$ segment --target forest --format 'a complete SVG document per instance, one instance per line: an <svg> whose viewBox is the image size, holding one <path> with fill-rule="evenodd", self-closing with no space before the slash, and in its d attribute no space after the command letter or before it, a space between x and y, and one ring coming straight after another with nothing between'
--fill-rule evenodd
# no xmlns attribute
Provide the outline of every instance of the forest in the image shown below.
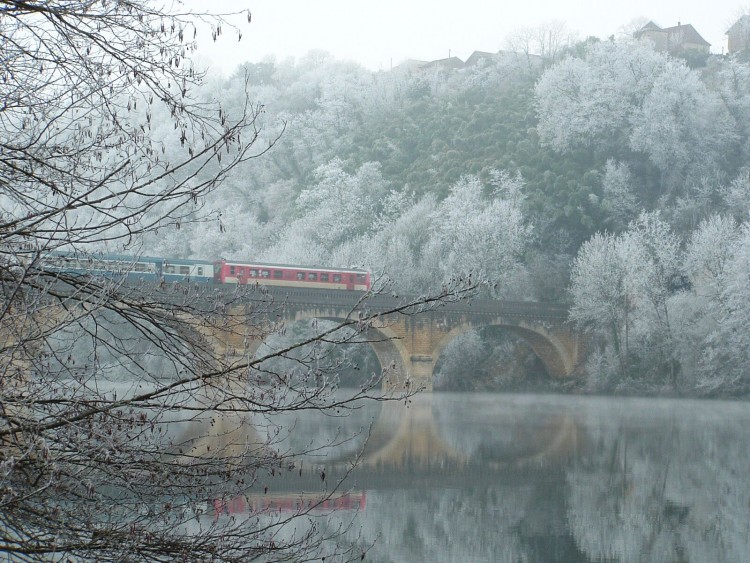
<svg viewBox="0 0 750 563"><path fill-rule="evenodd" d="M435 373L435 390L535 390L747 398L750 382L750 66L741 58L710 56L704 61L671 57L632 39L588 40L544 56L504 53L458 68L404 66L376 73L316 51L301 59L244 64L227 78L204 72L192 59L201 41L240 41L252 13L180 12L147 0L0 0L0 552L17 561L363 561L381 536L367 537L351 515L340 520L320 511L353 490L346 479L366 461L364 444L378 441L374 410L407 411L428 394L394 363L381 366L367 350L383 340L383 321L413 317L473 297L566 304L575 327L587 336L588 358L573 379L553 384L527 346L507 333L469 332L446 349ZM132 256L248 260L367 269L392 306L369 311L365 295L337 321L283 322L284 303L260 285L223 286L130 277L132 261L116 260L117 270L97 270L103 252ZM698 466L680 463L679 482L708 482L733 492L743 442L709 424L681 443L663 471L649 453L665 450L661 437L639 449L616 429L591 435L602 455L570 459L583 470L568 480L573 529L591 554L605 554L582 515L603 513L589 495L592 483L616 491L637 491L630 506L664 506L667 469L700 451ZM485 454L498 445L523 446L523 434L487 425L488 450L462 426L452 440ZM515 535L526 502L501 502L493 489L492 498L464 499L481 521L495 523L499 512L478 512L475 507L509 507L507 530ZM421 506L400 488L392 507L428 506L421 514L458 515L455 491ZM297 508L288 513L269 508L222 516L222 506L273 497ZM614 481L598 467L634 472L651 465L656 485L632 490L628 480ZM702 507L689 514L695 538L704 538L720 518ZM723 503L702 501L742 524L747 506L739 492ZM478 395L499 414L528 413L528 393L517 411L502 409L500 395ZM320 441L306 437L302 413L320 416L329 424L306 426ZM76 260L83 268L55 267L59 255ZM736 429L739 410L720 404ZM468 395L452 394L462 414ZM681 523L688 513L679 506L673 516ZM402 475L406 458L393 454ZM352 454L336 465L335 451ZM304 489L304 503L289 500ZM352 431L340 425L351 414ZM719 532L715 545L729 545Z"/></svg>
<svg viewBox="0 0 750 563"><path fill-rule="evenodd" d="M161 256L198 257L218 255L286 263L362 266L391 280L398 292L426 293L456 272L472 272L486 282L483 290L496 298L570 303L572 321L589 334L593 349L578 385L595 392L657 392L708 396L745 394L748 389L750 300L748 211L750 207L750 66L741 58L715 55L700 63L659 52L644 40L587 38L551 59L504 52L460 69L399 67L375 73L317 51L301 59L242 64L229 78L209 78L200 93L230 116L239 112L246 95L259 105L258 142L273 148L262 158L242 163L229 173L220 199L206 200L213 219L154 236L145 247ZM456 369L480 374L472 388L533 384L534 360L506 337L470 334L455 348L461 359L445 355L442 385L455 389L465 377L452 377ZM154 132L167 154L185 152L169 130L159 131ZM523 374L519 378L500 373L499 364Z"/></svg>

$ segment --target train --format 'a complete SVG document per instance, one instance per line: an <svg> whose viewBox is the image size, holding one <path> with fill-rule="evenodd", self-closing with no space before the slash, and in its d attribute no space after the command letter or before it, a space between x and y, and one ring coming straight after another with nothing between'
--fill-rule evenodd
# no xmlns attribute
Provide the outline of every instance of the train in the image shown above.
<svg viewBox="0 0 750 563"><path fill-rule="evenodd" d="M353 268L349 269L228 260L223 258L212 260L198 260L112 254L90 254L85 255L69 252L52 252L39 257L40 268L49 272L64 272L68 274L92 275L109 277L122 276L131 279L185 283L189 282L200 283L298 287L350 291L367 291L371 289L371 277L369 271Z"/></svg>

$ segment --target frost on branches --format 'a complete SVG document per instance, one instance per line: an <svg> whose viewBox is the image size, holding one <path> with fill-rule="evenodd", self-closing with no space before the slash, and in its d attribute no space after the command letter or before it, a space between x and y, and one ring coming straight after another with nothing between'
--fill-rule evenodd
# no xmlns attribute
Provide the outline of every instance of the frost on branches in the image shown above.
<svg viewBox="0 0 750 563"><path fill-rule="evenodd" d="M0 551L17 560L211 560L227 561L308 559L325 555L360 559L363 547L340 541L343 528L328 528L304 509L292 514L249 513L244 517L216 519L211 503L263 492L261 482L294 469L299 451L277 448L281 436L273 416L302 409L345 412L356 398L380 397L379 377L344 398L334 393L339 365L322 354L298 355L293 373L266 369L267 360L290 353L298 344L257 357L218 352L206 336L217 330L257 340L283 328L269 322L277 305L263 298L253 307L235 306L240 293L146 283L128 284L117 277L78 275L44 266L53 251L76 252L80 260L95 260L99 251L138 255L144 238L212 218L202 202L235 167L266 152L277 137L275 133L256 146L261 134L260 107L235 95L231 119L220 103L197 102L194 93L204 76L189 60L199 41L240 40L243 32L224 15L178 13L146 0L0 0L0 394ZM317 330L305 343L310 349L351 339L369 326L368 316L353 314L353 319ZM189 433L194 425L207 429L204 436ZM339 485L327 482L321 500Z"/></svg>

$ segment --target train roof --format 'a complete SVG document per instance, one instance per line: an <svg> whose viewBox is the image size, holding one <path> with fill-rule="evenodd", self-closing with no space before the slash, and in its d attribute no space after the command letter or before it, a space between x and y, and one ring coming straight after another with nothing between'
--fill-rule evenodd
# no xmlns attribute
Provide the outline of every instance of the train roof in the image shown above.
<svg viewBox="0 0 750 563"><path fill-rule="evenodd" d="M233 265L256 267L263 267L312 270L331 272L360 273L370 273L366 270L357 268L341 268L312 265L286 264L280 263L257 262L233 260L222 258L216 261Z"/></svg>
<svg viewBox="0 0 750 563"><path fill-rule="evenodd" d="M194 259L187 259L165 258L161 258L164 262L169 264L188 265L198 264L209 265L213 265L214 261L210 260Z"/></svg>
<svg viewBox="0 0 750 563"><path fill-rule="evenodd" d="M100 260L116 260L126 262L136 262L163 263L182 265L191 265L195 264L212 265L214 262L210 260L184 259L156 257L106 253L96 251L92 252L72 251L51 251L45 254L56 256L67 256L79 258L88 258Z"/></svg>
<svg viewBox="0 0 750 563"><path fill-rule="evenodd" d="M213 261L207 260L170 258L146 256L134 256L110 254L103 254L96 257L104 259L127 260L135 262L146 262L161 263L181 265L192 265L196 264L209 265L213 265Z"/></svg>

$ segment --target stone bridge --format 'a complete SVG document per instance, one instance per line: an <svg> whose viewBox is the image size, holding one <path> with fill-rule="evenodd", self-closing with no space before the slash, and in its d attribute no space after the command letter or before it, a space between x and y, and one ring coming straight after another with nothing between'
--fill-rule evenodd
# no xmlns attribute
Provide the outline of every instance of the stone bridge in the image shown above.
<svg viewBox="0 0 750 563"><path fill-rule="evenodd" d="M266 308L268 321L280 326L300 321L312 322L313 318L340 322L365 316L378 315L368 326L367 340L373 348L382 367L386 369L385 387L415 386L427 390L432 390L432 375L440 354L453 339L469 330L490 327L503 327L525 340L544 364L549 375L554 378L567 378L575 375L584 354L584 339L567 321L568 311L566 307L547 303L498 301L485 299L435 304L415 310L390 312L409 301L407 297L376 295L362 300L362 293L286 288L267 291L250 291L238 298L234 293L232 305L227 308L227 316L236 308L236 318L245 318L240 310L260 301L272 301L273 305ZM229 327L212 331L208 336L216 351L227 357L246 357L255 353L262 341L252 334L252 326L246 332Z"/></svg>

